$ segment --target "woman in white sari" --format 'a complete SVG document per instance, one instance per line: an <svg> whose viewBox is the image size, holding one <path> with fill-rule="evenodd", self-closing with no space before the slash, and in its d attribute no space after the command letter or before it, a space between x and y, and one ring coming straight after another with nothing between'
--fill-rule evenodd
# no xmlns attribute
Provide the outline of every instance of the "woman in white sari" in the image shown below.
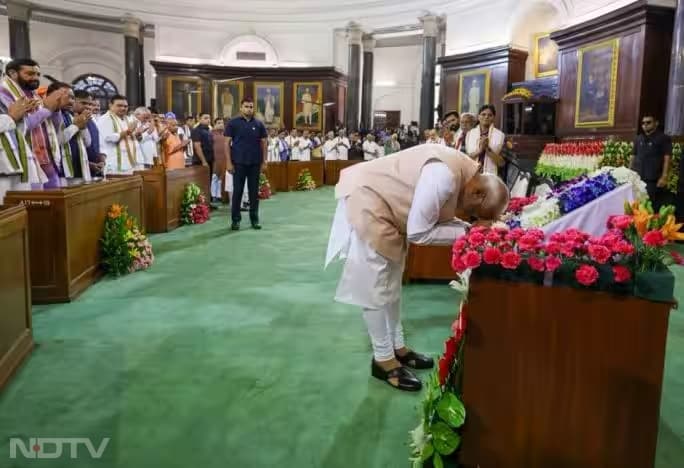
<svg viewBox="0 0 684 468"><path fill-rule="evenodd" d="M504 133L494 127L493 121L496 114L494 105L484 105L480 110L478 117L480 124L468 132L466 139L466 149L469 156L480 163L482 168L482 173L498 174L498 169L504 164L504 160L500 155L505 141L505 137Z"/></svg>

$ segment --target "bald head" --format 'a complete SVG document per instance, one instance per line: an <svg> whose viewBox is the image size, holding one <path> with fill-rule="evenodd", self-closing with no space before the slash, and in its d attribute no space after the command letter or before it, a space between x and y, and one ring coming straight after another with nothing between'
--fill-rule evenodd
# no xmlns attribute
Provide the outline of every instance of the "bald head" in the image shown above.
<svg viewBox="0 0 684 468"><path fill-rule="evenodd" d="M462 202L462 206L468 214L481 220L498 220L505 210L509 202L509 193L508 189L501 179L497 176L492 174L478 174L466 183Z"/></svg>

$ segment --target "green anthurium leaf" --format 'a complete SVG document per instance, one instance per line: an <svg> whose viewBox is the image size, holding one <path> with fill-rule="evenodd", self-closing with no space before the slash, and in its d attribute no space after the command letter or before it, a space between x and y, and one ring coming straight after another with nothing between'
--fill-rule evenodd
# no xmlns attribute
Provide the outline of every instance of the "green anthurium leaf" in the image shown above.
<svg viewBox="0 0 684 468"><path fill-rule="evenodd" d="M432 426L431 431L433 438L433 444L437 453L443 455L449 455L455 451L459 447L461 440L460 436L456 433L445 423L441 421Z"/></svg>
<svg viewBox="0 0 684 468"><path fill-rule="evenodd" d="M441 419L453 427L456 428L460 427L464 424L466 416L466 410L463 403L455 394L448 392L443 395L437 406L437 412Z"/></svg>
<svg viewBox="0 0 684 468"><path fill-rule="evenodd" d="M434 447L432 443L429 443L424 446L421 456L422 461L427 461L434 453Z"/></svg>
<svg viewBox="0 0 684 468"><path fill-rule="evenodd" d="M434 454L433 463L433 467L436 468L444 468L443 462L441 457L438 452Z"/></svg>

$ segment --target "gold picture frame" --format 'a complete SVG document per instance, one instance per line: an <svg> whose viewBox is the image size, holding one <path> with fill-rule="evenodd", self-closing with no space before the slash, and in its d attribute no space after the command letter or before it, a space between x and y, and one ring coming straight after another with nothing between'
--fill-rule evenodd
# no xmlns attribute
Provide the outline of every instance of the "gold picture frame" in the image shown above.
<svg viewBox="0 0 684 468"><path fill-rule="evenodd" d="M489 103L490 95L491 70L486 68L464 71L459 74L459 84L458 107L459 113L468 112L477 115L481 106ZM484 93L475 91L474 87L476 83L479 88L484 88ZM465 86L468 86L468 94L473 94L464 99L465 93Z"/></svg>
<svg viewBox="0 0 684 468"><path fill-rule="evenodd" d="M240 80L224 82L215 79L212 83L212 118L220 118L229 119L239 114L240 103L244 96L244 82ZM224 101L225 94L224 91L228 91L232 101L230 108L227 113L227 105Z"/></svg>
<svg viewBox="0 0 684 468"><path fill-rule="evenodd" d="M322 130L323 112L323 84L320 80L315 82L297 82L293 83L293 106L292 113L293 115L292 126L297 129L318 130ZM309 125L307 124L304 106L302 100L306 92L308 87L311 100L311 112ZM314 88L315 92L310 91Z"/></svg>
<svg viewBox="0 0 684 468"><path fill-rule="evenodd" d="M254 114L256 118L262 121L267 128L284 128L284 116L285 112L284 103L284 82L274 82L262 81L260 82L254 82L253 89L253 95L255 110ZM277 96L274 96L273 115L270 120L266 114L265 103L264 99L266 94L273 94L273 90L277 90ZM262 90L264 90L264 96L260 95Z"/></svg>
<svg viewBox="0 0 684 468"><path fill-rule="evenodd" d="M202 111L202 97L203 91L202 80L197 78L178 76L171 76L166 79L167 88L166 95L166 102L167 112L173 112L179 120L188 115L200 115ZM174 95L184 91L185 94L183 102L178 103L174 99ZM174 84L183 84L183 91L179 90Z"/></svg>
<svg viewBox="0 0 684 468"><path fill-rule="evenodd" d="M535 35L534 40L534 52L533 56L534 62L534 74L536 78L540 78L544 77L553 76L558 74L558 48L556 43L550 39L550 32Z"/></svg>
<svg viewBox="0 0 684 468"><path fill-rule="evenodd" d="M618 64L620 42L619 37L578 48L578 59L576 89L575 116L575 128L592 127L614 127L616 100Z"/></svg>

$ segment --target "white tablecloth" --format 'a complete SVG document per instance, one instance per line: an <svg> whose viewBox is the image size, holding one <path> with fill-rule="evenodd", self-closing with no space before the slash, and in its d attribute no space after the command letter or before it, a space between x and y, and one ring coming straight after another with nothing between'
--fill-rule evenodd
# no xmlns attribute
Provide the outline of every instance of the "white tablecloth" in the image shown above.
<svg viewBox="0 0 684 468"><path fill-rule="evenodd" d="M594 236L599 236L603 234L607 231L606 222L609 216L624 214L624 205L625 201L633 202L635 198L632 185L628 183L621 186L612 191L605 194L582 207L571 212L548 224L542 228L547 237L554 233L563 231L570 228L575 228Z"/></svg>

